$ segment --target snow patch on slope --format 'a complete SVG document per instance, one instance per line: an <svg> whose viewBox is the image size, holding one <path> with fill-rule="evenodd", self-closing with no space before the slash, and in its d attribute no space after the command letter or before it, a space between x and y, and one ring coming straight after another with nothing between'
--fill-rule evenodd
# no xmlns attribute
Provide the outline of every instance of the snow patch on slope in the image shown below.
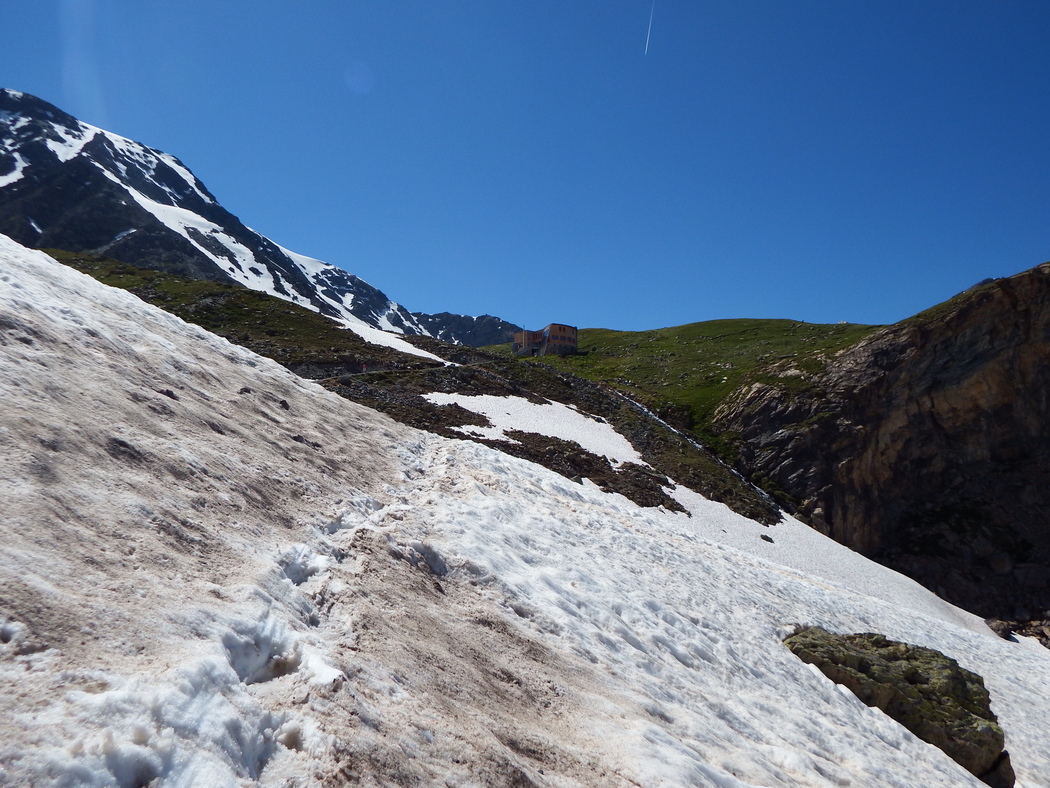
<svg viewBox="0 0 1050 788"><path fill-rule="evenodd" d="M154 201L124 183L119 176L100 166L100 170L111 180L126 189L135 201L163 224L183 237L238 282L253 289L310 307L307 301L296 294L280 291L272 275L263 276L254 254L250 250L228 235L216 224L187 209ZM201 235L211 237L229 252L229 256L220 255L200 242Z"/></svg>
<svg viewBox="0 0 1050 788"><path fill-rule="evenodd" d="M277 247L305 272L317 288L318 297L338 310L343 316L336 320L369 343L389 347L404 353L445 363L443 359L436 355L420 349L399 337L404 331L392 324L387 316L397 305L390 301L387 313L380 317L380 322L384 329L377 329L359 318L350 311L354 298L352 293L345 294L342 300L336 300L326 295L326 277L340 270L330 264L293 252L283 247ZM414 321L413 326L422 333L426 333Z"/></svg>
<svg viewBox="0 0 1050 788"><path fill-rule="evenodd" d="M785 514L778 524L770 526L739 516L724 504L710 500L682 485L668 491L691 515L691 521L683 514L675 515L686 521L685 527L694 527L704 539L753 555L796 571L800 576L821 579L848 592L853 592L930 616L983 635L990 633L982 619L944 601L916 582L902 575L888 573L893 582L887 582L888 570Z"/></svg>
<svg viewBox="0 0 1050 788"><path fill-rule="evenodd" d="M276 245L279 250L290 258L293 262L313 279L318 275L334 269L334 266L317 259L294 252L282 246ZM351 304L347 303L347 307Z"/></svg>
<svg viewBox="0 0 1050 788"><path fill-rule="evenodd" d="M24 171L27 163L19 153L14 153L15 164L14 169L10 172L0 176L0 188L7 186L20 180L24 175Z"/></svg>
<svg viewBox="0 0 1050 788"><path fill-rule="evenodd" d="M606 422L558 402L534 403L522 397L485 395L468 395L436 392L424 395L425 399L437 405L457 404L468 410L485 416L492 424L486 427L472 426L457 428L463 433L491 439L507 440L506 431L517 430L576 442L584 449L599 456L604 456L614 463L629 462L646 465L641 456L628 441Z"/></svg>
<svg viewBox="0 0 1050 788"><path fill-rule="evenodd" d="M158 163L162 163L171 169L185 182L188 194L191 190L206 203L214 203L214 200L199 188L196 178L171 155L153 149L124 137L95 128L95 132L103 134L117 152L126 158L135 162L145 175L170 196L173 201L182 199L186 195L175 192L154 177Z"/></svg>
<svg viewBox="0 0 1050 788"><path fill-rule="evenodd" d="M57 124L51 124L53 131L60 139L49 138L45 140L47 146L62 163L68 161L79 155L83 149L101 130L87 124L79 123L79 127L74 129Z"/></svg>
<svg viewBox="0 0 1050 788"><path fill-rule="evenodd" d="M343 321L347 328L369 343L389 347L404 353L441 362L443 364L449 364L438 356L427 351L417 348L396 334L369 326L362 321L358 323L351 323L349 319Z"/></svg>

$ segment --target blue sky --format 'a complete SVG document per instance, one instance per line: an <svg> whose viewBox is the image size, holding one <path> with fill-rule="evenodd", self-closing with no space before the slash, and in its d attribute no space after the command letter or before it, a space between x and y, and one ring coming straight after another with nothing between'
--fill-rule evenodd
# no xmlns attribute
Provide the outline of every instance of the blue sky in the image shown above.
<svg viewBox="0 0 1050 788"><path fill-rule="evenodd" d="M0 85L36 94L87 121L179 156L242 221L285 246L353 271L414 311L491 314L536 327L552 321L625 329L643 329L724 317L782 317L817 322L895 322L988 277L1009 275L1050 259L1050 4L1033 0L781 0L529 0L275 0L145 3L126 0L41 0L5 9Z"/></svg>

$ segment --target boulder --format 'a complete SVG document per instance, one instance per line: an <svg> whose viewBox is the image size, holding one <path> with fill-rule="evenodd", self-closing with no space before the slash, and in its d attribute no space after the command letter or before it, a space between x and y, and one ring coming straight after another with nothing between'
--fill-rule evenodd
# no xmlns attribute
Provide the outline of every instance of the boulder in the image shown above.
<svg viewBox="0 0 1050 788"><path fill-rule="evenodd" d="M845 686L867 705L879 708L919 738L939 748L969 772L995 788L1009 788L1015 784L1008 753L1004 749L1004 733L990 707L989 696L981 677L959 666L956 661L935 650L894 641L875 633L837 635L818 627L808 627L787 638L784 643L800 659L815 666L830 679Z"/></svg>

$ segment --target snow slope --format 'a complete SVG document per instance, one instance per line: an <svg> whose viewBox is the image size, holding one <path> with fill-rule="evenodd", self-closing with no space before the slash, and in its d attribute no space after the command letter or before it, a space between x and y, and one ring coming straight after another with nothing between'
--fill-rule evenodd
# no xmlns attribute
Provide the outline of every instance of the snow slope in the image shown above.
<svg viewBox="0 0 1050 788"><path fill-rule="evenodd" d="M941 649L986 678L1019 777L1025 787L1050 785L1048 652L994 638L976 619L795 523L766 529L680 489L693 517L642 508L472 442L452 441L411 430L300 379L269 362L0 237L0 479L0 784L117 786L524 785L555 786L980 786L944 755L814 674L779 642L797 625L815 623L837 631L871 631Z"/></svg>

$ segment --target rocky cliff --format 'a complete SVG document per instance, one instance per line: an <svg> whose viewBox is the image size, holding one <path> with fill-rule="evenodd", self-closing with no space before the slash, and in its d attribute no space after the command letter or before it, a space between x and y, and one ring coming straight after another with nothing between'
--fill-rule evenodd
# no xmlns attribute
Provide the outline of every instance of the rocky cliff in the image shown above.
<svg viewBox="0 0 1050 788"><path fill-rule="evenodd" d="M739 469L774 493L788 510L841 542L915 578L953 602L982 615L1024 619L1040 616L1049 605L1050 549L1050 421L1047 414L1050 385L1050 263L1009 278L984 283L937 307L885 329L838 353L802 363L789 357L765 369L726 401L715 414L715 427L736 440Z"/></svg>

